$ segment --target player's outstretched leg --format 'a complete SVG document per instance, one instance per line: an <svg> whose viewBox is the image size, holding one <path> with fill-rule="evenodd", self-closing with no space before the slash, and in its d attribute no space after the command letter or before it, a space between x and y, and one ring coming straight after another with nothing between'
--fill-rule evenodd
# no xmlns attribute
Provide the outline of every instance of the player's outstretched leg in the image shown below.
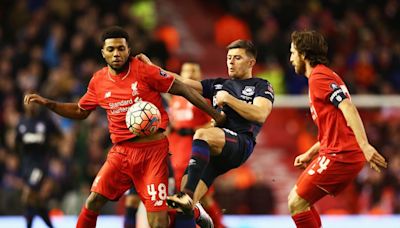
<svg viewBox="0 0 400 228"><path fill-rule="evenodd" d="M181 192L172 196L167 197L167 203L170 207L175 208L179 208L185 213L190 213L193 209L193 195L203 172L207 166L210 158L210 147L205 140L198 139L194 139L193 141L191 158L189 162L188 171L187 181L184 187Z"/></svg>
<svg viewBox="0 0 400 228"><path fill-rule="evenodd" d="M167 197L167 203L170 207L175 208L179 208L185 213L190 213L193 209L193 195L203 172L207 166L210 158L210 147L206 141L198 139L193 139L192 153L191 158L189 162L188 171L187 181L184 187L180 193Z"/></svg>

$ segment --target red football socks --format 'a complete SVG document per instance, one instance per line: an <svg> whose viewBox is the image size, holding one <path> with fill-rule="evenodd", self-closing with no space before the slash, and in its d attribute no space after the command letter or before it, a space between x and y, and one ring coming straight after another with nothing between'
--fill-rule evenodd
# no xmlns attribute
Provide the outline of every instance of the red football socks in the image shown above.
<svg viewBox="0 0 400 228"><path fill-rule="evenodd" d="M295 223L297 228L319 228L318 224L316 220L312 211L311 210L307 210L309 211L302 212L292 216L292 220L293 219Z"/></svg>
<svg viewBox="0 0 400 228"><path fill-rule="evenodd" d="M211 204L206 207L205 208L205 209L210 216L214 223L214 227L217 228L222 228L224 227L222 223L222 214L221 210L219 206L216 202L212 202Z"/></svg>
<svg viewBox="0 0 400 228"><path fill-rule="evenodd" d="M90 210L85 207L83 207L79 216L78 219L77 223L76 228L95 228L96 226L97 216L100 214Z"/></svg>
<svg viewBox="0 0 400 228"><path fill-rule="evenodd" d="M315 208L314 206L309 207L311 208L310 210L312 211L314 218L317 223L318 227L321 227L322 225L321 219L319 214Z"/></svg>

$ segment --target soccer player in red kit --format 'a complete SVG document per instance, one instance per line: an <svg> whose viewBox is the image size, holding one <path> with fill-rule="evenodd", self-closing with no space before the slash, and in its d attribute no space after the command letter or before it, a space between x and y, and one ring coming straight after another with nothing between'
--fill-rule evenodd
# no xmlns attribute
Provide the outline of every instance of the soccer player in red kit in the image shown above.
<svg viewBox="0 0 400 228"><path fill-rule="evenodd" d="M321 227L321 221L318 213L312 205L328 194L334 196L341 192L346 186L352 182L367 161L374 170L380 172L380 167L387 168L387 162L368 141L362 121L356 108L351 101L351 97L342 79L333 71L327 67L327 44L322 35L314 31L294 32L291 36L290 61L297 74L304 75L308 78L309 84L310 111L313 119L318 128L318 141L308 150L295 158L294 166L306 168L298 179L297 183L291 191L288 198L288 206L293 219L298 228L308 228Z"/></svg>
<svg viewBox="0 0 400 228"><path fill-rule="evenodd" d="M167 227L168 223L166 199L167 195L168 177L167 157L168 153L168 140L162 131L168 126L168 117L163 107L160 93L169 93L183 96L191 102L209 114L220 123L224 121L224 117L209 106L205 100L194 90L186 86L169 74L157 67L144 64L136 58L130 58L129 37L126 31L119 27L110 27L102 33L103 46L101 50L102 55L108 65L94 73L89 83L87 91L78 103L64 103L53 101L36 94L27 94L23 100L27 104L34 102L45 106L54 112L62 116L74 119L85 119L98 105L106 110L110 135L113 145L109 152L105 163L97 175L93 183L90 194L79 216L77 223L77 228L90 228L96 226L97 217L101 209L108 200L118 200L122 194L134 184L139 195L146 208L148 221L151 227ZM125 122L125 115L128 108L138 100L149 101L158 107L162 117L160 130L153 135L140 137L133 134L127 129Z"/></svg>
<svg viewBox="0 0 400 228"><path fill-rule="evenodd" d="M197 129L211 126L211 118L201 110L194 106L184 98L180 96L172 96L169 105L169 113L171 120L171 131L168 137L170 144L170 152L172 153L171 160L172 168L174 169L176 189L181 189L181 181L191 156L192 145L194 133ZM222 212L217 203L212 196L215 188L210 188L208 192L204 196L201 201L204 208L210 216L214 224L214 227L219 228L224 227L222 223ZM200 81L202 77L200 65L194 62L185 62L181 68L181 76L182 78Z"/></svg>

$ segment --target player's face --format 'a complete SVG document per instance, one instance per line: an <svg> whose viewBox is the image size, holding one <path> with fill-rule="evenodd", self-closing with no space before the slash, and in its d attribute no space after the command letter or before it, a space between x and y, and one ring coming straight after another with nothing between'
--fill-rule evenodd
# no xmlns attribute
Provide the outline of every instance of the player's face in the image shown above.
<svg viewBox="0 0 400 228"><path fill-rule="evenodd" d="M184 78L190 79L198 81L202 80L201 79L201 72L199 64L193 63L185 63L182 65L181 72L181 76Z"/></svg>
<svg viewBox="0 0 400 228"><path fill-rule="evenodd" d="M304 58L301 56L295 47L296 46L292 43L291 42L291 46L290 50L291 54L290 57L290 61L295 70L296 74L303 75L304 75L306 70Z"/></svg>
<svg viewBox="0 0 400 228"><path fill-rule="evenodd" d="M127 42L125 38L109 38L104 41L104 43L103 47L101 51L103 57L109 66L113 69L117 71L122 69L129 58L130 50L128 47Z"/></svg>
<svg viewBox="0 0 400 228"><path fill-rule="evenodd" d="M243 78L249 76L251 76L251 70L253 66L255 63L255 59L247 55L245 49L241 48L236 48L232 49L229 49L227 55L227 63L228 73L231 78L239 78L237 79Z"/></svg>

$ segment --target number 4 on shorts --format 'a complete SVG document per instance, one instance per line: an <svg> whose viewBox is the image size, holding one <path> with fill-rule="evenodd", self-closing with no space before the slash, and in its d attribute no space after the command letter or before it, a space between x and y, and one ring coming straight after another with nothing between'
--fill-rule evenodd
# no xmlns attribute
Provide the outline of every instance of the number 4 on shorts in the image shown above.
<svg viewBox="0 0 400 228"><path fill-rule="evenodd" d="M324 170L326 170L329 163L330 163L330 159L328 159L324 156L320 157L318 159L319 170L318 168L317 173L321 174ZM308 172L309 175L314 175L315 173L315 172L314 168L316 164L314 164Z"/></svg>

